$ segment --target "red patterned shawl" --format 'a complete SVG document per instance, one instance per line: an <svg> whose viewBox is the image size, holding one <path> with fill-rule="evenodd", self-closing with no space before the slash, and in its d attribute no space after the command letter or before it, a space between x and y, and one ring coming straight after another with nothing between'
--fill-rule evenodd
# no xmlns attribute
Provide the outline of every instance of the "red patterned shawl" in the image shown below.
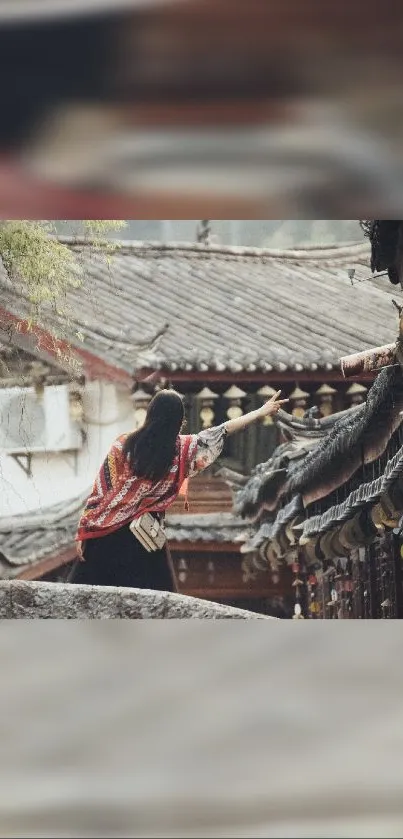
<svg viewBox="0 0 403 839"><path fill-rule="evenodd" d="M119 437L112 446L99 472L79 523L76 539L80 541L109 534L124 526L145 512L164 512L177 497L184 481L189 473L190 464L197 448L197 437L192 435L178 436L175 457L169 473L157 483L133 475L123 449L128 433Z"/></svg>

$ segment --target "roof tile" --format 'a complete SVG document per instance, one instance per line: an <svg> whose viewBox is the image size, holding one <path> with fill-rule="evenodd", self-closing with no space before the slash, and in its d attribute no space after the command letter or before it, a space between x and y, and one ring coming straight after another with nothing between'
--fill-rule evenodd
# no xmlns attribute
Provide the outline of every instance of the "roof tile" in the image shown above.
<svg viewBox="0 0 403 839"><path fill-rule="evenodd" d="M388 291L379 289L369 282L352 286L347 274L348 266L355 265L357 280L369 273L369 250L366 244L340 248L282 252L253 249L146 245L139 243L124 246L115 252L108 265L102 256L90 256L84 245L79 245L86 270L82 288L69 290L67 305L71 312L71 342L130 373L138 366L164 369L225 370L236 372L249 368L263 371L318 367L326 369L338 365L341 356L393 340L396 328L395 314ZM3 305L19 316L24 313L24 306L13 285L0 274ZM84 345L75 337L75 330L84 334Z"/></svg>

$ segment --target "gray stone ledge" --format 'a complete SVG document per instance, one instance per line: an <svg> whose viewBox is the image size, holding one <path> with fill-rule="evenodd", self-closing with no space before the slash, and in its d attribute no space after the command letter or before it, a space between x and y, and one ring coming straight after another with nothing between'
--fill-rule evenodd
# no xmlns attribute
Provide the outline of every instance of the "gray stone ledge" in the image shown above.
<svg viewBox="0 0 403 839"><path fill-rule="evenodd" d="M15 580L0 582L0 619L179 619L276 619L262 615L179 594L127 588L90 586L59 583L31 582Z"/></svg>

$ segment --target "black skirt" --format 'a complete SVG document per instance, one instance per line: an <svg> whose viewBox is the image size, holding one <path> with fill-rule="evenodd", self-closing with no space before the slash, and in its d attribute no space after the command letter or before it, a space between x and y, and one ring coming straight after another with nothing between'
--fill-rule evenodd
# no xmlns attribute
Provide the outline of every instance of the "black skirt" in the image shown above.
<svg viewBox="0 0 403 839"><path fill-rule="evenodd" d="M163 591L174 591L175 589L168 548L164 548L159 551L148 553L132 533L128 525L112 533L104 536L86 540L83 544L84 561L76 560L68 578L68 582L75 584L130 587Z"/></svg>

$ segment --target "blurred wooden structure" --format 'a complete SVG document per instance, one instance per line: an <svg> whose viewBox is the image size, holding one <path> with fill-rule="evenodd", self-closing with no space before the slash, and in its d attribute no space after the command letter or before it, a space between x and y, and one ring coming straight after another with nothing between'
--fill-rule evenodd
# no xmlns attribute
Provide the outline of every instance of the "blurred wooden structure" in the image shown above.
<svg viewBox="0 0 403 839"><path fill-rule="evenodd" d="M379 201L397 202L397 160L387 163L382 142L384 135L391 136L391 154L400 155L401 128L397 128L401 11L398 1L386 0L381 17L374 1L365 7L365 22L360 1L332 3L252 0L246 3L223 0L181 0L135 4L88 1L74 14L55 0L46 19L41 1L31 0L29 20L18 14L18 0L0 10L0 63L4 77L14 78L13 88L4 85L0 95L2 113L7 114L0 131L0 147L5 155L0 172L0 204L6 212L41 217L191 217L199 215L259 218L263 215L286 216L300 208L339 207L363 207L377 193ZM103 114L103 128L88 134L86 162L83 157L88 118L94 109ZM239 150L225 154L220 150L219 135L226 130L239 139ZM213 134L209 148L200 151L200 141L209 130ZM64 152L54 140L60 136L59 119L63 119ZM50 179L44 176L42 166L54 156ZM173 134L174 161L167 149L167 133ZM186 153L181 147L187 136Z"/></svg>

